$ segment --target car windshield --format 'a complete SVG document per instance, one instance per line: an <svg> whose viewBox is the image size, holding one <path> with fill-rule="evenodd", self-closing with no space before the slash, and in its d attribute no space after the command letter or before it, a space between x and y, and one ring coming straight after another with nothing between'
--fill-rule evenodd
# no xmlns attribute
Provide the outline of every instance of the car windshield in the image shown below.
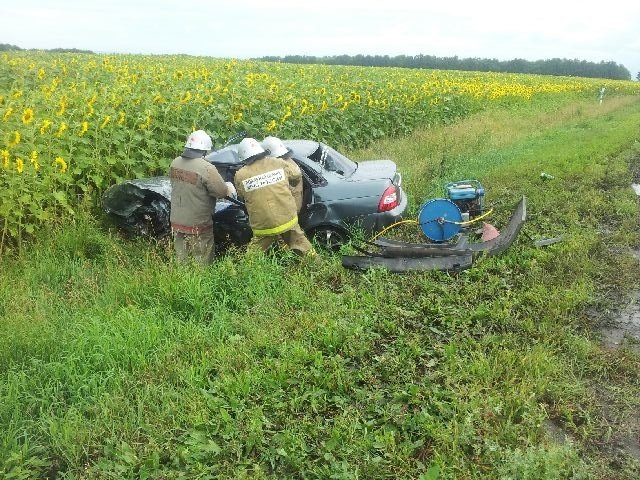
<svg viewBox="0 0 640 480"><path fill-rule="evenodd" d="M325 170L337 173L338 174L347 177L353 174L357 168L357 164L327 145L320 143L316 151L309 156L310 159L319 163Z"/></svg>

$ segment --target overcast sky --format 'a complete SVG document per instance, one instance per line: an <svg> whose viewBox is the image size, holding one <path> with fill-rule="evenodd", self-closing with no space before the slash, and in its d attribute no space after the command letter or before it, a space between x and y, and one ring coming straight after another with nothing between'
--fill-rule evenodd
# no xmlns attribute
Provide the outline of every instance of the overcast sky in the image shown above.
<svg viewBox="0 0 640 480"><path fill-rule="evenodd" d="M182 53L220 57L242 58L294 54L319 55L353 54L425 55L537 60L556 57L596 61L614 61L628 67L634 79L640 69L640 2L631 0L585 1L537 0L519 1L463 0L429 2L425 0L395 0L384 2L353 0L328 0L313 2L301 0L263 1L253 0L220 1L126 0L7 0L8 5L1 8L3 18L0 42L14 44L24 48L77 48L103 52L142 53Z"/></svg>

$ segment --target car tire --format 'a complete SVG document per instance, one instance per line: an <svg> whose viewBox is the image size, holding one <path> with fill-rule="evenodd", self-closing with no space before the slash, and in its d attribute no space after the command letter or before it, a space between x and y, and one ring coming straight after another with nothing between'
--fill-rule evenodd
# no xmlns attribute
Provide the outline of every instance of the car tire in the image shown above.
<svg viewBox="0 0 640 480"><path fill-rule="evenodd" d="M331 226L320 226L311 230L308 236L311 240L316 242L322 249L332 252L338 252L343 245L349 240L349 236L345 230Z"/></svg>

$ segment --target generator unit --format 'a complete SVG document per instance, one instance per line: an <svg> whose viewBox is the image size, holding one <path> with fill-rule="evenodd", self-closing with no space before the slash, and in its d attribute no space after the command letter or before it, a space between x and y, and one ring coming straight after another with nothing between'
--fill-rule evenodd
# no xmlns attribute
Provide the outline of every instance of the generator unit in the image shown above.
<svg viewBox="0 0 640 480"><path fill-rule="evenodd" d="M485 190L481 183L477 180L462 180L464 181L451 182L447 183L444 188L447 198L457 205L464 217L468 214L467 221L484 213L484 202Z"/></svg>

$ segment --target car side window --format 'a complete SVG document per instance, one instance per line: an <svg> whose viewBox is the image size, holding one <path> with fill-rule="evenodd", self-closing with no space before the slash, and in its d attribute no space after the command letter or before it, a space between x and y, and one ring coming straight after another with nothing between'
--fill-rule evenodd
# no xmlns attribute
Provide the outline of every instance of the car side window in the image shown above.
<svg viewBox="0 0 640 480"><path fill-rule="evenodd" d="M356 170L357 164L330 147L320 144L315 152L308 157L311 159L320 164L323 169L337 174L343 176L349 176Z"/></svg>
<svg viewBox="0 0 640 480"><path fill-rule="evenodd" d="M308 166L301 162L296 162L300 168L302 173L303 177L306 181L311 187L323 186L327 183L326 179L319 173L314 170Z"/></svg>

